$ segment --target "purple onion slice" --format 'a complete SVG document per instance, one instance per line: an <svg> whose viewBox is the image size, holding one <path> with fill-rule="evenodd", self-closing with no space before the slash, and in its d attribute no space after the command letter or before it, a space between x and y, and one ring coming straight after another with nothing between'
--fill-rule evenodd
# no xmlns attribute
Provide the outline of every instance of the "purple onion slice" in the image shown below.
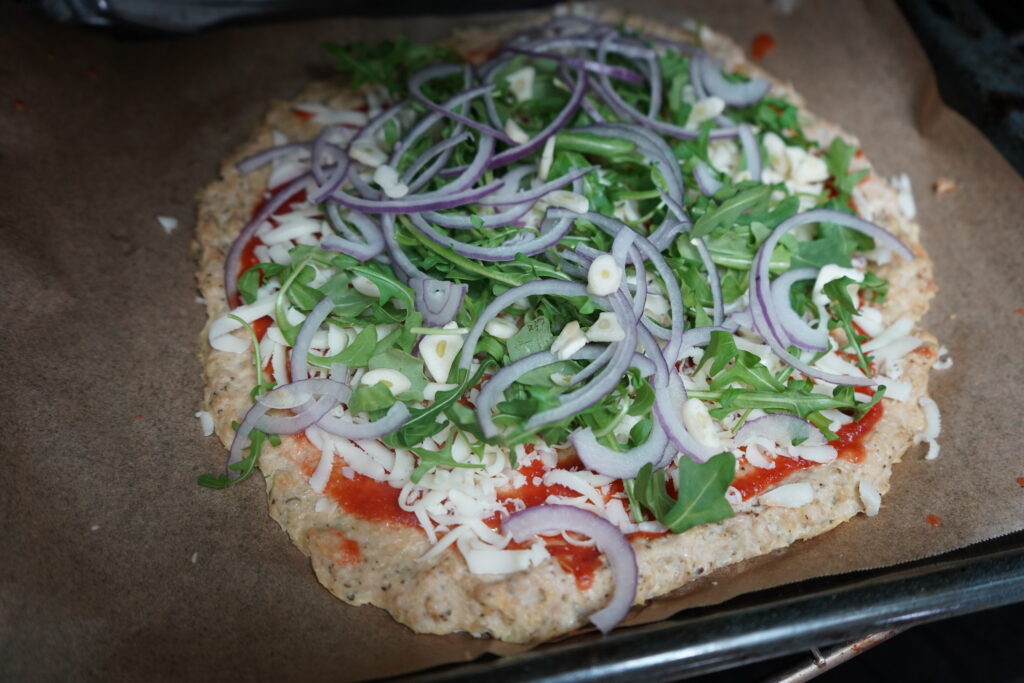
<svg viewBox="0 0 1024 683"><path fill-rule="evenodd" d="M414 99L434 111L458 122L465 126L508 143L513 143L503 131L462 115L445 105L441 105L426 97L422 90L423 85L432 80L464 72L465 67L455 64L442 64L429 65L411 76L408 82L408 89Z"/></svg>
<svg viewBox="0 0 1024 683"><path fill-rule="evenodd" d="M325 249L346 254L362 262L372 259L384 251L385 245L381 229L368 217L358 212L353 211L348 214L348 220L358 227L364 241L360 242L354 239L355 235L345 224L340 215L337 205L332 202L326 202L326 214L329 222L335 230L345 233L350 238L343 238L336 235L328 234L321 239L320 246Z"/></svg>
<svg viewBox="0 0 1024 683"><path fill-rule="evenodd" d="M408 407L399 400L391 406L385 416L373 422L355 424L348 420L328 415L323 416L316 424L325 431L334 435L354 440L371 439L378 439L397 430L410 418Z"/></svg>
<svg viewBox="0 0 1024 683"><path fill-rule="evenodd" d="M615 451L600 444L589 427L576 430L569 435L569 440L586 468L596 473L620 479L630 479L635 478L640 469L646 464L657 465L661 460L668 444L668 438L659 420L654 420L652 430L648 438L643 444L626 451Z"/></svg>
<svg viewBox="0 0 1024 683"><path fill-rule="evenodd" d="M308 379L308 355L312 338L333 310L334 304L330 297L324 296L309 313L301 325L291 352L291 363L290 372L293 382Z"/></svg>
<svg viewBox="0 0 1024 683"><path fill-rule="evenodd" d="M860 386L876 384L868 378L830 374L816 369L790 354L782 337L783 333L778 314L772 303L769 266L771 255L782 236L795 227L806 224L823 222L834 223L862 233L884 244L895 251L905 260L913 260L914 252L892 234L880 227L853 215L830 209L814 209L796 215L784 221L774 230L760 247L750 272L750 313L755 330L763 337L778 357L795 369L807 376L834 384Z"/></svg>
<svg viewBox="0 0 1024 683"><path fill-rule="evenodd" d="M708 55L703 55L694 59L699 62L701 82L709 95L717 96L731 106L743 107L754 103L762 99L768 92L771 86L770 82L758 76L742 83L733 83L726 80L719 69Z"/></svg>
<svg viewBox="0 0 1024 683"><path fill-rule="evenodd" d="M464 284L457 284L448 281L417 277L410 280L409 284L415 294L415 309L423 315L424 325L440 328L454 320L460 309L464 298L468 290L468 286Z"/></svg>
<svg viewBox="0 0 1024 683"><path fill-rule="evenodd" d="M558 362L558 358L551 352L547 350L542 350L519 359L500 369L487 381L483 384L477 397L475 410L481 430L486 438L492 438L498 435L499 429L493 420L492 411L504 391L528 372Z"/></svg>
<svg viewBox="0 0 1024 683"><path fill-rule="evenodd" d="M237 293L237 281L240 274L240 258L244 249L259 227L289 200L306 187L311 177L309 173L305 173L281 187L262 205L260 209L242 229L233 242L225 258L225 292L227 301L231 302Z"/></svg>
<svg viewBox="0 0 1024 683"><path fill-rule="evenodd" d="M698 161L694 168L694 176L698 186L703 194L709 197L713 195L722 187L723 183L716 178L713 171L708 164L703 161Z"/></svg>
<svg viewBox="0 0 1024 683"><path fill-rule="evenodd" d="M605 607L589 616L589 620L604 633L610 632L627 614L636 597L638 570L635 553L629 542L618 528L606 520L589 511L566 505L550 505L546 504L533 507L514 513L502 522L503 531L510 533L516 542L524 542L544 532L569 531L590 537L601 552L605 554L614 578L614 588L611 600Z"/></svg>
<svg viewBox="0 0 1024 683"><path fill-rule="evenodd" d="M778 319L783 331L790 342L801 349L823 352L829 350L829 338L827 326L813 328L793 310L790 301L790 290L794 282L813 279L817 278L818 270L814 268L798 268L787 272L777 277L771 284L771 301L774 313L778 314Z"/></svg>
<svg viewBox="0 0 1024 683"><path fill-rule="evenodd" d="M761 176L762 162L759 144L750 126L746 124L741 124L738 129L739 133L738 136L740 141L750 179L756 182L761 182Z"/></svg>
<svg viewBox="0 0 1024 683"><path fill-rule="evenodd" d="M305 379L276 387L267 394L258 398L256 403L269 408L298 408L293 416L278 417L262 415L256 420L254 427L269 434L293 434L304 430L313 425L337 405L342 398L349 396L349 386L329 379ZM309 401L310 395L321 394L316 401ZM283 393L286 395L283 399L278 395Z"/></svg>
<svg viewBox="0 0 1024 683"><path fill-rule="evenodd" d="M570 231L572 223L570 219L546 217L542 224L540 232L534 237L520 240L515 239L505 244L495 247L485 247L460 241L437 232L420 214L409 214L408 218L415 228L427 237L465 257L488 262L498 262L514 260L519 253L530 256L544 251L556 245ZM524 236L530 233L519 233Z"/></svg>

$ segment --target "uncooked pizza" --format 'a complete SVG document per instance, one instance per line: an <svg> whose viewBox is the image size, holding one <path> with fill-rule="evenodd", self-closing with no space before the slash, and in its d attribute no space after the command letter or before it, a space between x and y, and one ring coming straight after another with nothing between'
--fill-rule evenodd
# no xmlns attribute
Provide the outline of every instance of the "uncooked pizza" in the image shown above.
<svg viewBox="0 0 1024 683"><path fill-rule="evenodd" d="M794 90L763 73L729 40L703 27L670 28L650 21L557 15L517 26L461 33L445 44L337 45L329 50L348 73L337 81L314 82L293 102L273 102L265 120L200 197L198 236L199 284L210 314L203 340L205 414L229 450L226 472L201 483L226 488L259 470L266 481L271 515L305 554L322 584L347 603L377 605L419 633L467 632L521 643L593 625L607 633L636 606L722 567L822 533L859 514L878 515L892 467L916 439L936 455L937 413L925 390L936 341L917 326L935 290L906 181L889 183L868 164L856 139L810 113Z"/></svg>

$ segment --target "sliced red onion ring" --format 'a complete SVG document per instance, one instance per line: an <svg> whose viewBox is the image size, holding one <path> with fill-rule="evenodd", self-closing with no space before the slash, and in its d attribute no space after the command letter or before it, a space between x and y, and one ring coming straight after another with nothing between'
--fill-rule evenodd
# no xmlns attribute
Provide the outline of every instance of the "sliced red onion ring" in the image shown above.
<svg viewBox="0 0 1024 683"><path fill-rule="evenodd" d="M555 179L533 188L508 195L500 195L496 193L490 197L481 200L479 204L486 206L504 206L529 202L535 202L549 193L571 183L593 171L595 167L590 167L574 169Z"/></svg>
<svg viewBox="0 0 1024 683"><path fill-rule="evenodd" d="M520 241L513 240L509 243L495 247L485 247L460 241L442 234L436 230L419 214L412 213L408 217L414 227L433 241L449 248L465 257L490 262L511 261L520 253L529 256L542 252L558 243L571 229L572 221L565 218L554 219L546 217L542 223L540 232L533 238Z"/></svg>
<svg viewBox="0 0 1024 683"><path fill-rule="evenodd" d="M445 115L439 112L435 111L420 118L405 136L395 147L389 159L389 164L396 168L403 157L416 141L439 123ZM490 92L493 88L489 86L469 88L471 80L467 78L464 85L467 89L444 102L441 106L444 109L461 113L467 103L474 99ZM457 121L449 137L454 137L468 131L463 131L464 125Z"/></svg>
<svg viewBox="0 0 1024 683"><path fill-rule="evenodd" d="M701 70L702 60L706 59L707 57L703 50L701 50L690 59L689 70L690 82L693 89L695 98L699 100L705 99L708 96L701 77Z"/></svg>
<svg viewBox="0 0 1024 683"><path fill-rule="evenodd" d="M243 174L247 174L281 157L298 151L309 150L311 143L308 141L292 142L279 145L262 150L239 161L235 165L237 170Z"/></svg>
<svg viewBox="0 0 1024 683"><path fill-rule="evenodd" d="M407 283L416 278L425 279L431 279L428 275L419 270L412 262L397 243L395 232L395 217L390 214L383 214L381 226L387 252L392 262L394 272L402 281Z"/></svg>
<svg viewBox="0 0 1024 683"><path fill-rule="evenodd" d="M738 445L746 445L756 438L766 438L777 444L786 446L793 445L797 441L801 441L799 445L814 446L826 445L827 441L819 428L811 423L794 415L783 413L777 413L764 416L745 422L736 433L734 442Z"/></svg>
<svg viewBox="0 0 1024 683"><path fill-rule="evenodd" d="M682 339L681 349L706 347L710 342L711 333L715 331L721 331L731 333L738 329L738 325L730 324L724 325L712 325L693 328L684 332Z"/></svg>
<svg viewBox="0 0 1024 683"><path fill-rule="evenodd" d="M695 238L692 242L697 250L700 257L707 272L709 285L711 289L713 310L713 323L720 326L724 320L724 305L720 277L709 250L706 245L705 238Z"/></svg>
<svg viewBox="0 0 1024 683"><path fill-rule="evenodd" d="M453 149L473 136L468 132L464 131L452 137L440 141L427 150L404 170L400 180L409 187L409 191L415 193L433 178L450 157ZM418 178L417 175L423 167L427 167Z"/></svg>
<svg viewBox="0 0 1024 683"><path fill-rule="evenodd" d="M267 200L249 222L243 227L231 246L225 258L225 292L227 301L231 302L237 293L237 281L240 274L240 258L244 249L259 227L283 205L305 187L311 178L308 172L291 181L276 191L271 198Z"/></svg>
<svg viewBox="0 0 1024 683"><path fill-rule="evenodd" d="M336 235L328 234L321 239L320 246L325 249L346 254L363 262L371 259L382 253L385 247L382 231L373 221L366 216L358 212L353 211L348 214L348 220L358 227L365 241L361 242L340 237ZM328 221L335 230L354 235L346 226L339 213L337 205L332 202L326 202L326 211Z"/></svg>
<svg viewBox="0 0 1024 683"><path fill-rule="evenodd" d="M267 394L258 398L257 403L270 409L287 405L291 408L301 406L294 415L285 417L259 416L253 427L270 434L293 434L304 430L313 425L337 405L343 396L347 398L350 393L349 387L336 381L328 379L305 379L277 387ZM310 395L321 394L317 401L309 401ZM283 398L277 395L282 393L286 394Z"/></svg>
<svg viewBox="0 0 1024 683"><path fill-rule="evenodd" d="M558 358L548 350L543 350L523 357L500 369L487 381L483 384L477 397L475 410L481 430L486 438L492 438L498 435L499 429L493 420L492 412L503 392L524 375L531 371L557 362Z"/></svg>
<svg viewBox="0 0 1024 683"><path fill-rule="evenodd" d="M324 296L310 312L307 316L300 328L291 352L291 377L294 382L308 378L308 355L312 339L314 335L333 310L334 304L330 297Z"/></svg>
<svg viewBox="0 0 1024 683"><path fill-rule="evenodd" d="M706 196L713 196L724 184L715 177L714 172L709 165L702 161L698 161L694 168L694 177L702 193Z"/></svg>
<svg viewBox="0 0 1024 683"><path fill-rule="evenodd" d="M761 173L762 163L759 145L757 140L751 128L748 124L741 124L738 129L738 134L750 178L755 182L761 182Z"/></svg>
<svg viewBox="0 0 1024 683"><path fill-rule="evenodd" d="M584 381L606 365L614 353L615 349L610 343L602 348L601 344L589 344L573 355L573 361L586 360L593 361L575 375L569 378L569 385L578 384ZM641 377L649 377L655 373L655 367L651 360L642 354L634 352L631 362L629 367L636 368L640 373Z"/></svg>
<svg viewBox="0 0 1024 683"><path fill-rule="evenodd" d="M373 422L356 424L344 419L326 415L316 423L320 428L334 435L354 440L371 439L377 439L393 432L399 428L410 418L408 407L399 400L391 406L385 416Z"/></svg>
<svg viewBox="0 0 1024 683"><path fill-rule="evenodd" d="M656 119L649 114L644 114L623 99L614 88L608 76L602 74L595 85L594 89L610 107L623 117L633 119L665 135L681 139L695 139L700 135L699 131L688 129ZM612 32L603 39L598 49L598 59L605 62L608 53L614 47L616 52L621 52L621 46L615 44L616 33ZM738 132L734 129L724 129L720 128L713 130L709 133L711 139L734 137Z"/></svg>
<svg viewBox="0 0 1024 683"><path fill-rule="evenodd" d="M517 146L509 148L494 156L488 164L488 169L498 168L515 162L541 148L548 138L563 129L579 107L585 93L588 81L585 72L579 70L576 86L571 93L566 105L552 121L547 126L528 141ZM443 170L440 175L446 177L462 171L462 167Z"/></svg>
<svg viewBox="0 0 1024 683"><path fill-rule="evenodd" d="M500 294L483 310L465 339L460 355L459 368L465 370L470 368L475 350L486 324L511 305L529 296L551 295L565 297L590 296L584 284L548 279L541 279L512 288Z"/></svg>
<svg viewBox="0 0 1024 683"><path fill-rule="evenodd" d="M790 301L790 289L795 282L803 280L814 280L817 276L818 270L814 268L799 268L785 272L771 283L771 299L773 310L777 315L782 330L791 343L801 349L823 352L830 348L827 326L813 328L793 310Z"/></svg>
<svg viewBox="0 0 1024 683"><path fill-rule="evenodd" d="M405 198L382 201L367 200L336 192L330 197L336 202L351 209L369 213L386 214L416 213L426 211L438 211L476 202L499 189L504 181L496 180L484 186L450 194L438 194L406 196Z"/></svg>
<svg viewBox="0 0 1024 683"><path fill-rule="evenodd" d="M643 346L645 354L655 365L655 379L653 385L655 389L654 415L665 431L670 442L680 451L695 461L701 463L705 462L719 452L700 443L686 430L678 412L687 399L687 395L681 379L674 367L668 364L656 340L644 326L638 326L637 330L639 343Z"/></svg>
<svg viewBox="0 0 1024 683"><path fill-rule="evenodd" d="M511 205L503 211L494 214L478 215L482 228L494 228L508 225L528 212L532 206L532 202L525 202L521 204ZM422 214L425 219L439 226L451 229L475 229L477 226L469 215L463 214L451 214L429 211ZM516 193L523 178L534 171L533 167L523 166L510 170L503 178L504 184L502 188L494 193L494 197L500 196L510 196Z"/></svg>
<svg viewBox="0 0 1024 683"><path fill-rule="evenodd" d="M886 245L906 260L912 260L915 254L895 236L878 226L853 215L830 209L814 209L794 216L782 222L761 245L750 272L750 312L754 328L765 340L779 358L792 367L807 376L834 384L860 386L876 384L874 380L868 378L837 375L820 371L791 355L782 340L782 329L771 302L770 275L769 267L771 255L782 236L795 227L810 223L828 222L844 226L862 233Z"/></svg>
<svg viewBox="0 0 1024 683"><path fill-rule="evenodd" d="M460 309L463 300L468 290L468 285L441 280L418 278L412 278L409 283L415 294L415 309L423 315L423 321L425 325L440 328L454 320Z"/></svg>
<svg viewBox="0 0 1024 683"><path fill-rule="evenodd" d="M630 302L627 296L620 291L606 298L625 333L624 339L611 345L616 348L606 366L587 384L579 389L560 396L560 405L535 414L528 419L523 427L528 431L572 417L593 405L612 392L619 383L631 363L637 339L637 327L629 322L631 314Z"/></svg>
<svg viewBox="0 0 1024 683"><path fill-rule="evenodd" d="M722 73L709 56L705 54L695 58L699 63L701 82L709 95L718 96L728 105L740 107L752 104L762 99L768 92L771 86L770 82L760 77L755 77L746 82L740 83L733 83L726 80Z"/></svg>
<svg viewBox="0 0 1024 683"><path fill-rule="evenodd" d="M614 578L614 588L611 600L605 607L589 616L589 620L604 633L608 633L625 617L636 597L638 570L635 554L629 542L619 529L606 520L589 511L566 505L552 505L546 504L533 507L514 513L502 522L502 530L511 534L514 540L521 543L544 532L569 531L590 537L601 552L605 554Z"/></svg>
<svg viewBox="0 0 1024 683"><path fill-rule="evenodd" d="M536 58L552 60L573 67L582 68L591 73L600 74L606 74L614 78L635 84L640 84L644 82L643 76L636 72L624 67L606 64L595 60L516 47L512 46L507 49L512 52Z"/></svg>
<svg viewBox="0 0 1024 683"><path fill-rule="evenodd" d="M655 163L668 186L668 194L675 197L683 197L684 185L678 161L668 144L663 138L638 126L619 123L593 124L592 125L568 131L570 132L586 133L602 137L610 137L624 139L635 144L641 152Z"/></svg>
<svg viewBox="0 0 1024 683"><path fill-rule="evenodd" d="M413 98L430 109L480 132L498 139L508 144L512 144L512 140L501 130L471 119L431 100L423 93L422 88L424 84L432 80L464 72L465 67L455 64L442 64L429 65L416 73L408 80L408 90ZM493 90L493 84L489 87Z"/></svg>
<svg viewBox="0 0 1024 683"><path fill-rule="evenodd" d="M311 204L319 204L340 187L349 173L351 162L347 155L339 148L333 145L328 146L338 157L337 163L328 167L321 167L314 161L314 177L319 169L323 179L317 179L318 187L311 195L310 200Z"/></svg>
<svg viewBox="0 0 1024 683"><path fill-rule="evenodd" d="M589 427L576 430L569 435L569 440L586 468L599 474L625 480L635 478L640 469L646 464L657 465L661 460L668 444L668 438L659 420L654 420L651 433L646 441L635 448L625 451L615 451L600 444Z"/></svg>

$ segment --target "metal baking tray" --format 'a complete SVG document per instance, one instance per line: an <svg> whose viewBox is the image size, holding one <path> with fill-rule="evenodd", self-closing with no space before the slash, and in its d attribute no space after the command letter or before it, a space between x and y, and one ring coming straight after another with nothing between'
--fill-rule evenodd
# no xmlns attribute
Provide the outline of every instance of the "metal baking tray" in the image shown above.
<svg viewBox="0 0 1024 683"><path fill-rule="evenodd" d="M403 681L473 681L485 676L489 682L532 680L548 683L576 683L582 681L671 681L847 641L880 631L911 626L1024 601L1024 531L941 555L894 567L814 579L741 596L719 605L687 610L667 620L614 632L610 636L585 635L505 658L489 657L467 664L441 667L399 679Z"/></svg>

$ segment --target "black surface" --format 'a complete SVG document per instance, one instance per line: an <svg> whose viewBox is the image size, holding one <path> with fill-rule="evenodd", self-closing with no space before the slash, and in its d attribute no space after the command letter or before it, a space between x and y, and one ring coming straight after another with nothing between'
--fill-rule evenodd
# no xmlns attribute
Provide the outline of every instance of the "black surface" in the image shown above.
<svg viewBox="0 0 1024 683"><path fill-rule="evenodd" d="M1017 0L897 0L901 10L926 52L935 72L943 100L979 128L1020 173L1024 174L1024 3Z"/></svg>

